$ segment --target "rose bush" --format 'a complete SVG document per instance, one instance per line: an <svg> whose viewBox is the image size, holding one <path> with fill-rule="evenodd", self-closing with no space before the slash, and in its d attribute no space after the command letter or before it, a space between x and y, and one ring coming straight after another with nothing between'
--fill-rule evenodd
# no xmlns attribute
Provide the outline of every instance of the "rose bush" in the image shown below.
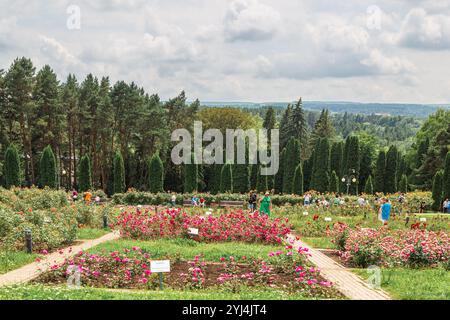
<svg viewBox="0 0 450 320"><path fill-rule="evenodd" d="M203 242L224 241L259 242L268 243L281 243L283 238L291 231L287 219L271 219L267 216L262 216L257 213L250 214L239 211L220 215L216 217L211 215L206 217L198 214L190 215L180 209L169 209L157 212L138 209L123 212L117 217L116 221L112 227L119 230L124 237L142 240L149 240L161 238L178 238L189 237L189 228L195 228L199 230L198 235L194 236L196 240Z"/></svg>
<svg viewBox="0 0 450 320"><path fill-rule="evenodd" d="M334 243L338 245L340 256L346 262L352 265L360 267L366 267L372 264L377 264L389 266L401 266L416 267L435 266L448 263L450 256L450 238L446 232L435 232L422 229L400 230L390 230L384 227L379 229L363 228L352 229L341 223L335 225L331 233Z"/></svg>

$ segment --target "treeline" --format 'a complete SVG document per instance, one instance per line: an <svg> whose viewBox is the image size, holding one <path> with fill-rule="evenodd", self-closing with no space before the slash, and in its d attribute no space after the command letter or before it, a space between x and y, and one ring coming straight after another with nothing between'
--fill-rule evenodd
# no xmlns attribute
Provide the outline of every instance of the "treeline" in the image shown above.
<svg viewBox="0 0 450 320"><path fill-rule="evenodd" d="M47 65L37 72L30 59L22 58L15 60L7 71L0 71L0 169L2 185L39 186L74 188L79 190L102 189L110 195L131 188L156 192L163 191L190 192L195 191L244 193L251 189L300 194L308 190L340 192L361 193L405 191L415 189L431 190L436 181L435 176L440 173L445 183L444 162L450 143L450 111L440 110L425 121L412 140L409 124L418 124L409 118L345 114L332 115L325 109L319 115L305 111L301 100L283 109L268 107L260 115L236 108L203 108L198 100L188 103L184 92L169 101L161 101L157 94L149 94L135 84L121 81L111 84L108 77L98 78L90 74L80 83L73 74L61 83L52 69ZM170 133L179 127L192 131L194 120L202 120L205 129L262 128L280 130L280 169L276 176L262 176L260 166L231 164L174 166L169 156L174 143L170 141ZM387 147L375 137L372 127L377 125L377 131L396 133L396 139L411 139L407 149L396 143Z"/></svg>

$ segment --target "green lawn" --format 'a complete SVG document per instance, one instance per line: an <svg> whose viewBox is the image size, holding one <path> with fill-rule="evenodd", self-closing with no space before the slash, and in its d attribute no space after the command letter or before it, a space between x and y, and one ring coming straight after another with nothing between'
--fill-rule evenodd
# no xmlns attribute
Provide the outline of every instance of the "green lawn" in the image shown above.
<svg viewBox="0 0 450 320"><path fill-rule="evenodd" d="M176 239L172 240L164 239L152 241L142 241L124 240L120 239L101 244L89 250L89 252L99 254L105 252L120 251L134 247L138 247L150 253L151 257L156 259L170 256L188 260L193 259L196 255L203 254L203 259L209 261L217 261L222 257L228 257L230 256L239 257L243 256L257 258L267 258L269 252L279 250L282 245L273 245L251 244L235 242L219 243L201 243L188 239Z"/></svg>
<svg viewBox="0 0 450 320"><path fill-rule="evenodd" d="M77 235L79 240L91 240L99 238L112 231L108 228L109 229L100 229L86 228L82 228L78 230Z"/></svg>
<svg viewBox="0 0 450 320"><path fill-rule="evenodd" d="M191 291L187 290L183 291L169 289L162 291L143 291L121 290L111 290L91 288L70 289L66 287L54 287L39 285L30 285L26 286L19 286L0 288L0 300L304 300L306 298L300 294L290 294L282 291L269 288L256 288L242 287L239 293L232 293L225 290L218 290L218 289Z"/></svg>
<svg viewBox="0 0 450 320"><path fill-rule="evenodd" d="M28 254L25 252L12 252L0 251L0 274L3 274L21 267L27 264L34 262L38 255L36 254Z"/></svg>
<svg viewBox="0 0 450 320"><path fill-rule="evenodd" d="M311 246L312 248L323 249L333 249L336 247L335 246L328 237L302 237L300 240Z"/></svg>
<svg viewBox="0 0 450 320"><path fill-rule="evenodd" d="M443 269L409 269L395 268L393 269L382 269L382 277L381 288L388 292L394 299L409 300L450 300L450 272ZM371 275L364 269L353 269L352 271L366 279Z"/></svg>

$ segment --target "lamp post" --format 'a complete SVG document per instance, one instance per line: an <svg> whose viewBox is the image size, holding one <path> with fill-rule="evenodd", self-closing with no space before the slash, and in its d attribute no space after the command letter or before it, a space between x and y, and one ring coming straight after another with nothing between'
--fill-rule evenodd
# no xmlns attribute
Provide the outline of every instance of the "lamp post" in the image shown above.
<svg viewBox="0 0 450 320"><path fill-rule="evenodd" d="M347 191L347 195L349 195L349 190L352 183L356 184L357 182L356 172L354 169L350 169L348 174L343 177L341 181L344 183L346 183Z"/></svg>

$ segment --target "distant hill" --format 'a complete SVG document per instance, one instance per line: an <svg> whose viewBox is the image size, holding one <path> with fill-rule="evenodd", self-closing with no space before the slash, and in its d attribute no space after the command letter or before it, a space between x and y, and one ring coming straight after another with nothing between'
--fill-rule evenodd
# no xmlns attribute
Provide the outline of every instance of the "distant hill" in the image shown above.
<svg viewBox="0 0 450 320"><path fill-rule="evenodd" d="M323 109L328 109L332 112L337 113L343 113L345 112L357 114L382 114L395 116L397 115L418 117L419 118L424 118L435 112L439 108L450 109L450 104L436 105L410 104L369 103L338 102L304 101L303 104L305 109L315 111L319 111ZM223 107L228 106L233 107L252 108L256 108L268 106L281 107L286 107L288 103L284 102L250 103L252 102L202 102L202 105L212 107Z"/></svg>

